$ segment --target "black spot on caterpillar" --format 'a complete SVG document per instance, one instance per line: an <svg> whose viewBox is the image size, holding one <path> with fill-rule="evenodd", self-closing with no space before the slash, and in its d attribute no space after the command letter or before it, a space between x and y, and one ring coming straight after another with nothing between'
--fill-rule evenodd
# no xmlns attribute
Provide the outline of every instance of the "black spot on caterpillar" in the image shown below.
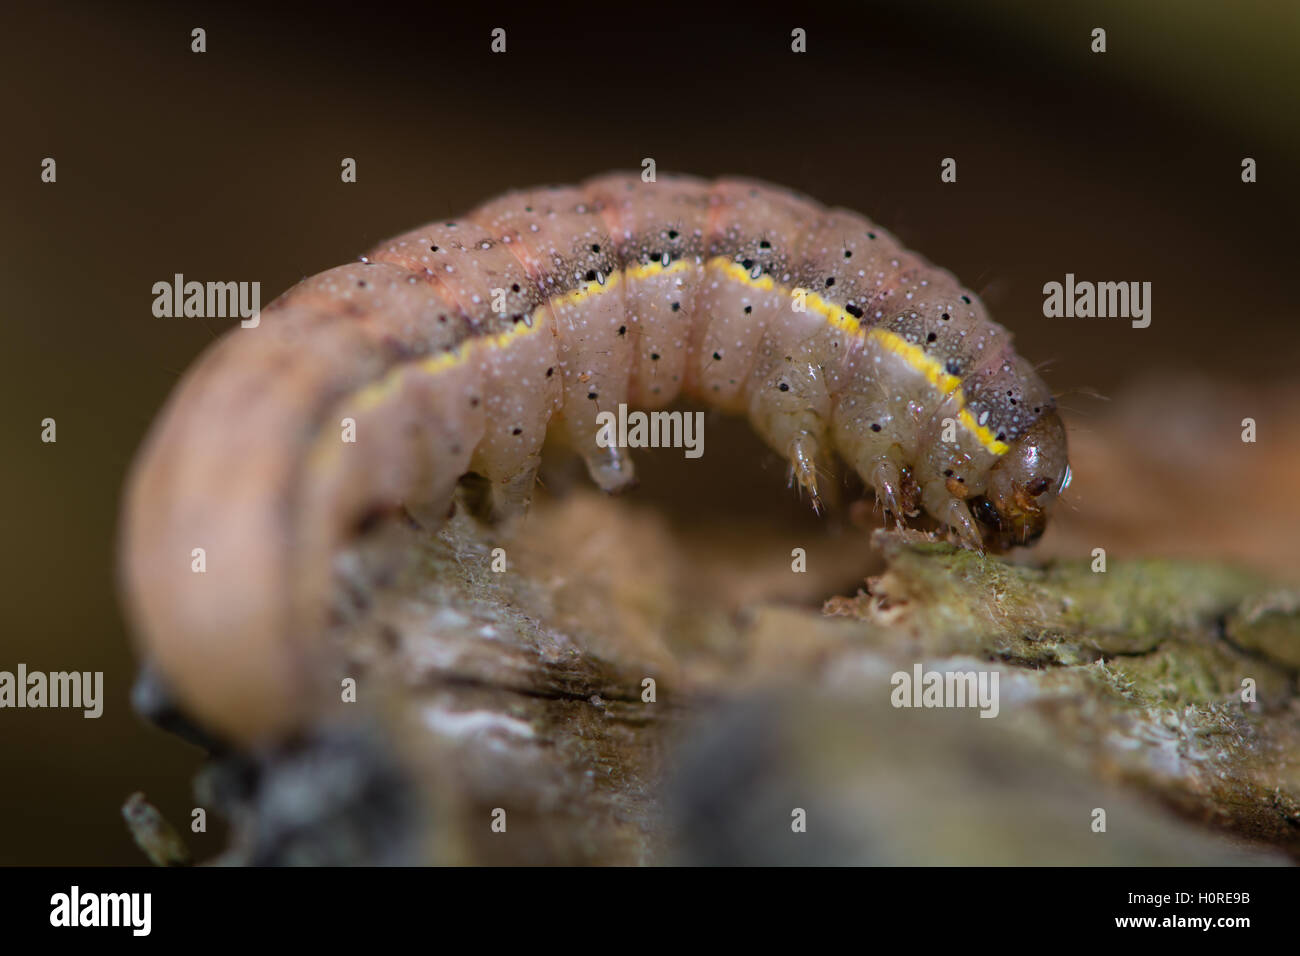
<svg viewBox="0 0 1300 956"><path fill-rule="evenodd" d="M296 720L301 650L325 629L333 559L374 516L411 515L429 528L444 519L461 476L477 475L493 511L506 516L527 507L543 441L553 418L600 487L613 492L633 483L635 467L624 449L599 446L597 415L620 405L655 409L684 394L748 417L761 438L789 460L801 486L817 501L817 462L835 453L857 472L899 523L924 510L970 546L1007 547L1041 535L1049 506L1068 481L1065 436L1050 393L974 295L864 218L753 182L607 175L581 185L508 194L453 222L432 224L382 244L359 261L306 279L264 310L258 330L234 330L205 353L175 390L137 459L126 490L122 561L126 601L142 643L197 718L241 741L286 731ZM189 554L205 549L207 572L191 573ZM341 441L342 421L351 420L364 441Z"/></svg>

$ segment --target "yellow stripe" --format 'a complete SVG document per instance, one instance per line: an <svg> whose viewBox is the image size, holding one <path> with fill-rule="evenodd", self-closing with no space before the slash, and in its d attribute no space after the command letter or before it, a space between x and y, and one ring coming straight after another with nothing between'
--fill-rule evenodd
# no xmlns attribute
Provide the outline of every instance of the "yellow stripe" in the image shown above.
<svg viewBox="0 0 1300 956"><path fill-rule="evenodd" d="M1000 456L1009 451L1011 446L999 440L991 430L979 424L965 406L966 402L958 377L948 373L942 364L927 354L920 347L885 329L875 328L870 331L870 337L880 343L882 347L901 357L916 370L922 373L934 388L944 396L954 397L960 409L958 420L980 443L987 451Z"/></svg>
<svg viewBox="0 0 1300 956"><path fill-rule="evenodd" d="M379 380L363 388L355 393L350 404L355 406L356 412L363 412L382 404L396 388L398 380L397 374L390 373Z"/></svg>
<svg viewBox="0 0 1300 956"><path fill-rule="evenodd" d="M435 375L469 360L474 351L482 348L505 349L517 339L533 334L539 330L544 323L546 311L544 306L534 312L531 323L518 322L504 332L467 340L450 350L422 359L413 365L418 371L430 375ZM395 391L403 375L410 371L411 365L402 364L393 368L384 377L354 393L351 403L357 412L363 412L380 404Z"/></svg>
<svg viewBox="0 0 1300 956"><path fill-rule="evenodd" d="M466 362L479 350L485 348L501 350L507 348L518 339L535 333L543 326L547 309L544 305L533 313L531 322L518 322L503 332L466 340L453 349L420 360L415 366L421 372L433 375ZM400 364L382 378L356 392L352 400L358 411L365 411L383 402L394 390L409 366ZM588 282L551 300L554 306L576 305L615 288L622 279L618 272L607 277L603 285L597 282Z"/></svg>
<svg viewBox="0 0 1300 956"><path fill-rule="evenodd" d="M792 296L802 293L807 310L823 317L832 328L859 337L869 337L881 347L898 356L919 373L944 397L954 397L959 408L958 421L986 450L996 455L1004 455L1011 448L986 427L979 424L967 408L958 377L948 373L942 364L918 346L887 330L879 328L864 330L861 322L842 307L809 290L789 289L777 285L769 275L754 276L739 263L724 257L715 257L707 262L707 268L720 272L729 278L761 291L776 291ZM539 307L530 323L517 323L505 332L466 341L457 348L419 361L418 368L428 374L436 374L467 361L478 348L506 349L517 339L535 332L543 325L545 310ZM360 412L381 403L396 387L406 367L399 366L379 381L360 390L353 399ZM589 282L554 299L551 304L558 307L575 306L615 288L622 279L622 273L611 273L603 283ZM673 274L693 267L688 261L679 259L665 266L660 262L632 266L624 270L629 280L644 279L663 274Z"/></svg>
<svg viewBox="0 0 1300 956"><path fill-rule="evenodd" d="M997 439L995 434L985 426L979 425L967 408L962 408L958 417L961 424L969 431L974 434L984 447L994 454L1002 455L1010 450L1010 445Z"/></svg>
<svg viewBox="0 0 1300 956"><path fill-rule="evenodd" d="M862 332L861 324L856 318L839 306L822 298L819 294L809 291L804 291L804 300L806 308L822 315L831 326L852 335L860 336ZM797 293L804 290L792 290L792 295Z"/></svg>
<svg viewBox="0 0 1300 956"><path fill-rule="evenodd" d="M763 291L771 291L777 287L769 275L763 274L755 277L739 263L724 257L715 257L708 262L707 267L724 273L730 278Z"/></svg>
<svg viewBox="0 0 1300 956"><path fill-rule="evenodd" d="M631 266L624 270L629 280L643 279L662 274L672 274L692 268L692 264L681 258L672 262L669 266L665 267L658 261L641 265Z"/></svg>
<svg viewBox="0 0 1300 956"><path fill-rule="evenodd" d="M621 273L611 273L605 280L604 284L596 282L585 282L582 286L561 295L552 300L552 305L560 307L579 304L589 299L603 294L615 288L621 280Z"/></svg>
<svg viewBox="0 0 1300 956"><path fill-rule="evenodd" d="M882 347L901 358L922 375L944 397L954 397L960 409L957 420L988 452L1001 456L1011 448L986 427L979 424L967 408L958 377L948 373L942 363L930 356L920 347L885 329L873 328L865 333ZM791 296L802 292L807 309L823 316L830 326L852 335L863 336L862 324L842 307L824 299L814 291L795 289L781 290ZM716 257L708 262L708 268L723 272L729 278L760 290L770 291L776 287L769 276L763 275L756 279L742 265L724 257Z"/></svg>
<svg viewBox="0 0 1300 956"><path fill-rule="evenodd" d="M946 372L942 364L927 354L920 347L885 329L873 328L868 335L887 350L901 357L916 370L922 373L933 387L945 396L959 390L960 379Z"/></svg>
<svg viewBox="0 0 1300 956"><path fill-rule="evenodd" d="M425 359L418 363L418 368L426 373L435 374L461 363L468 357L467 352L459 348L456 348Z"/></svg>

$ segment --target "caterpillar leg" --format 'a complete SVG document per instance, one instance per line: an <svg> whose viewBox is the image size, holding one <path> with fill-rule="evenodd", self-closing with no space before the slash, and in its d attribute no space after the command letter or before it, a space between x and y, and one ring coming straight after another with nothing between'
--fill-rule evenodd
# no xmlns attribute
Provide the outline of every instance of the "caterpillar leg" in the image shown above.
<svg viewBox="0 0 1300 956"><path fill-rule="evenodd" d="M811 433L805 431L800 433L791 440L787 454L790 465L790 480L791 486L796 482L809 496L814 512L820 516L823 512L822 499L818 489L817 474L817 462L819 447L817 440Z"/></svg>
<svg viewBox="0 0 1300 956"><path fill-rule="evenodd" d="M966 502L959 497L949 497L935 514L936 519L951 528L964 546L976 550L983 550L983 538Z"/></svg>
<svg viewBox="0 0 1300 956"><path fill-rule="evenodd" d="M876 497L887 513L893 516L900 527L905 527L905 512L901 504L902 496L902 475L900 467L889 458L881 458L873 467L870 474L870 481Z"/></svg>
<svg viewBox="0 0 1300 956"><path fill-rule="evenodd" d="M748 416L755 430L773 450L784 455L790 466L790 484L807 493L815 513L823 514L825 494L818 486L818 461L824 461L824 451L832 447L827 428L830 409L823 373L799 329L773 328L763 336L761 352L749 376ZM783 318L786 310L784 304L778 312Z"/></svg>
<svg viewBox="0 0 1300 956"><path fill-rule="evenodd" d="M631 457L625 449L613 446L604 448L596 446L584 451L583 458L592 480L606 493L614 494L629 490L635 486L637 482L634 466Z"/></svg>
<svg viewBox="0 0 1300 956"><path fill-rule="evenodd" d="M516 474L493 482L491 488L489 511L491 521L495 523L509 522L527 512L535 486L541 462L540 456L533 454Z"/></svg>
<svg viewBox="0 0 1300 956"><path fill-rule="evenodd" d="M910 468L903 464L902 449L895 443L871 464L868 474L868 478L877 499L887 512L893 516L899 527L906 527L906 519L918 514L919 490L912 479Z"/></svg>
<svg viewBox="0 0 1300 956"><path fill-rule="evenodd" d="M523 466L512 473L503 476L496 474L485 475L481 472L472 472L462 477L459 482L461 501L472 516L482 523L494 525L508 522L525 514L530 503L541 461L540 456L535 454L527 458Z"/></svg>

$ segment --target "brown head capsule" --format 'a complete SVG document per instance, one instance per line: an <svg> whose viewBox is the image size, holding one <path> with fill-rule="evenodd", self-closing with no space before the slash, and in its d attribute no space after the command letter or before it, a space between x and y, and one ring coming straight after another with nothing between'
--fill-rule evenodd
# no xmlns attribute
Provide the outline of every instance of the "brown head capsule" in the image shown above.
<svg viewBox="0 0 1300 956"><path fill-rule="evenodd" d="M1068 463L1065 430L1058 413L1054 410L1042 418L1017 440L990 472L986 495L979 498L972 510L989 546L998 550L1034 542L1045 531L1050 506L1070 483L1071 475Z"/></svg>

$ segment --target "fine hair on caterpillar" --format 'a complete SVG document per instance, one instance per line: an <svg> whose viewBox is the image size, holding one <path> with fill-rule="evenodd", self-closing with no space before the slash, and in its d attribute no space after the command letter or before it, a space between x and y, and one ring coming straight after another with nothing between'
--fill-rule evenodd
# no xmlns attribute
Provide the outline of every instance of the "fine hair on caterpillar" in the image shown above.
<svg viewBox="0 0 1300 956"><path fill-rule="evenodd" d="M136 459L125 492L121 567L126 603L140 642L195 717L240 741L281 734L301 720L302 660L326 625L336 555L391 514L408 514L426 530L440 526L465 475L473 475L483 512L502 520L527 509L548 432L575 448L597 486L613 493L633 486L637 474L627 442L609 441L611 414L662 409L683 397L747 418L762 440L790 463L793 482L820 509L819 474L834 457L855 472L899 525L926 514L967 547L1001 549L1035 541L1069 478L1065 432L1050 391L974 294L864 218L755 181L609 174L579 185L509 193L456 220L437 222L382 243L358 261L307 278L263 310L257 328L236 328L207 350L174 391ZM195 574L188 557L203 548L204 571Z"/></svg>

